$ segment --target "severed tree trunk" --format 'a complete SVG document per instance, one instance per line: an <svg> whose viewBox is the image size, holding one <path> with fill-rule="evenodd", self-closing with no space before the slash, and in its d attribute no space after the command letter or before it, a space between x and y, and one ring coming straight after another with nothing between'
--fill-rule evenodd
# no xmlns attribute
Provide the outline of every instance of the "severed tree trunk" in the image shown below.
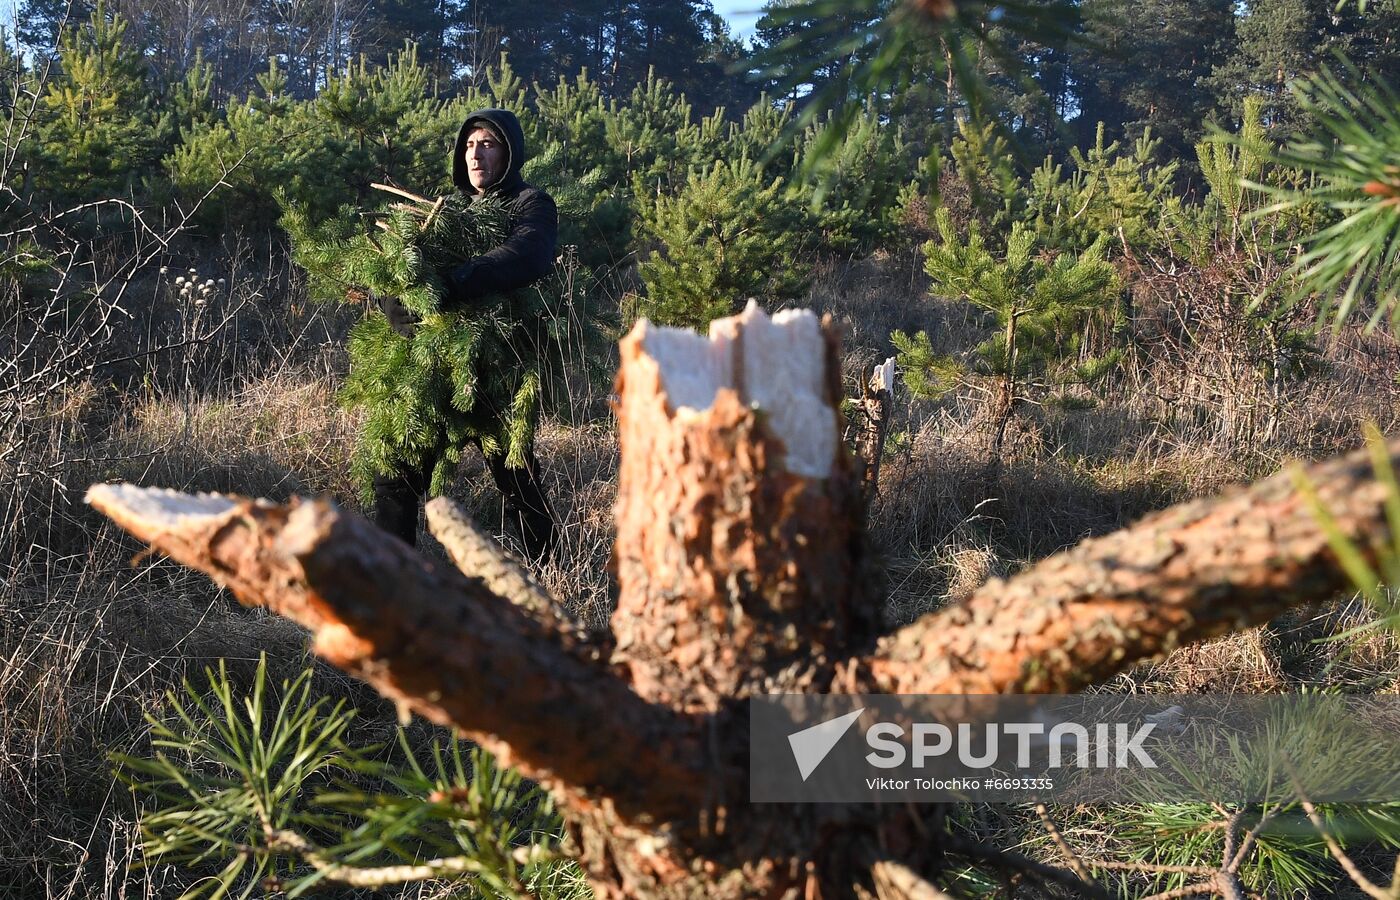
<svg viewBox="0 0 1400 900"><path fill-rule="evenodd" d="M713 323L710 340L689 332L641 323L622 342L618 381L621 464L619 478L615 556L620 593L612 624L618 642L614 661L626 667L633 689L647 699L690 711L714 712L727 702L758 692L825 690L834 660L874 638L879 598L864 590L861 496L840 440L838 349L810 313L780 313L771 320L753 304L742 316Z"/></svg>
<svg viewBox="0 0 1400 900"><path fill-rule="evenodd" d="M429 520L462 572L433 563L325 499L287 504L114 485L94 486L89 501L143 541L229 587L242 602L265 606L310 628L314 651L431 721L451 724L553 793L568 824L572 846L601 897L937 896L926 880L964 846L940 845L914 808L749 805L746 696L772 691L978 693L1072 691L1186 643L1265 621L1292 605L1327 600L1348 583L1288 472L1218 498L1187 503L1043 561L1014 579L989 582L966 601L879 638L877 582L864 545L860 485L840 435L835 341L809 312L767 316L753 309L713 324L710 339L642 323L623 341L618 410L622 449L615 558L621 591L609 639L586 636L526 575L444 501L434 501ZM1309 469L1323 502L1366 555L1386 533L1383 489L1360 453Z"/></svg>

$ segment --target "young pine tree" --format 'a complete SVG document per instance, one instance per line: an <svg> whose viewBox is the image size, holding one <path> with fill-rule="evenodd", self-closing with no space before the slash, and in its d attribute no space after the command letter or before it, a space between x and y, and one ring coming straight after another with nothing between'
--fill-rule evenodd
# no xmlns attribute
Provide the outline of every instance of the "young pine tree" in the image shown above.
<svg viewBox="0 0 1400 900"><path fill-rule="evenodd" d="M1325 222L1320 203L1312 202L1284 208L1273 208L1268 197L1247 187L1264 183L1280 189L1307 189L1307 178L1296 171L1270 162L1273 146L1263 122L1265 102L1263 97L1249 97L1243 103L1244 115L1238 133L1196 145L1197 158L1210 192L1175 248L1210 277L1222 324L1208 321L1191 329L1191 340L1231 350L1248 369L1235 377L1235 389L1247 389L1254 373L1265 396L1251 402L1267 411L1258 438L1270 440L1285 415L1287 385L1316 371L1323 365L1310 313L1290 302L1298 294L1299 278L1290 270L1299 236ZM1253 416L1243 419L1248 427L1237 434L1240 439L1255 440Z"/></svg>
<svg viewBox="0 0 1400 900"><path fill-rule="evenodd" d="M725 146L730 154L763 161L763 171L767 178L790 179L798 163L802 147L802 134L792 132L794 111L791 104L776 105L766 93L745 112L741 122L731 124ZM709 165L720 156L720 147L711 147L704 164Z"/></svg>
<svg viewBox="0 0 1400 900"><path fill-rule="evenodd" d="M618 159L624 180L639 176L644 183L670 189L673 183L685 177L687 160L681 137L695 127L691 122L691 106L669 81L656 76L654 69L649 69L647 80L634 88L626 103L611 100L605 118L605 137Z"/></svg>
<svg viewBox="0 0 1400 900"><path fill-rule="evenodd" d="M229 103L224 121L197 122L162 164L178 195L191 203L207 196L200 208L200 222L213 231L232 223L251 228L273 226L281 212L271 186L302 206L313 219L323 219L354 198L344 173L348 147L316 116L312 103L297 102L287 93L287 80L273 59L268 70L257 77L259 88L240 103Z"/></svg>
<svg viewBox="0 0 1400 900"><path fill-rule="evenodd" d="M156 122L157 143L163 156L177 146L183 138L193 133L196 126L206 125L215 119L216 112L213 96L214 66L204 60L202 51L196 50L194 58L183 78L165 83L161 105L163 109Z"/></svg>
<svg viewBox="0 0 1400 900"><path fill-rule="evenodd" d="M678 145L685 163L685 171L697 166L708 169L716 160L744 154L736 152L730 141L736 125L726 119L725 107L717 107L711 114L701 118L699 122L687 126L678 134ZM754 158L761 158L767 147L759 146L757 155L749 154Z"/></svg>
<svg viewBox="0 0 1400 900"><path fill-rule="evenodd" d="M1150 128L1127 149L1118 140L1106 144L1104 124L1099 122L1094 145L1085 152L1076 147L1070 151L1074 169L1067 178L1062 167L1047 160L1032 176L1026 208L1043 243L1050 247L1081 252L1107 233L1120 251L1133 252L1161 249L1165 244L1169 224L1181 216L1181 202L1174 196L1173 183L1179 163L1158 164L1161 141L1152 137Z"/></svg>
<svg viewBox="0 0 1400 900"><path fill-rule="evenodd" d="M823 132L833 126L830 121L814 126L807 131L801 168L814 176L817 189L814 204L824 246L832 252L844 255L867 254L876 247L886 245L894 235L902 180L912 164L897 125L887 122L873 104L867 103L860 116L853 120L833 151L816 159L814 155L823 144Z"/></svg>
<svg viewBox="0 0 1400 900"><path fill-rule="evenodd" d="M587 69L583 69L572 81L561 76L553 89L536 89L536 114L540 125L536 146L551 141L561 144L566 150L565 164L570 171L582 173L601 166L608 175L608 180L613 183L625 182L621 156L603 137L607 132L607 111L600 88L589 76Z"/></svg>
<svg viewBox="0 0 1400 900"><path fill-rule="evenodd" d="M641 230L655 247L639 266L647 294L640 311L657 323L702 328L712 319L735 312L750 295L773 301L798 295L806 278L798 259L803 218L802 206L788 197L781 179L767 179L758 164L744 157L693 170L678 195L646 199L646 186L639 183L633 187L639 197Z"/></svg>
<svg viewBox="0 0 1400 900"><path fill-rule="evenodd" d="M128 192L153 157L157 134L150 107L141 52L123 42L128 22L99 3L86 24L63 32L58 46L59 74L49 84L39 112L38 151L44 186L58 194L81 200L115 196Z"/></svg>
<svg viewBox="0 0 1400 900"><path fill-rule="evenodd" d="M486 69L485 73L486 89L494 106L514 111L522 127L528 147L539 147L548 142L548 136L545 124L536 112L532 87L512 68L508 53L502 52L497 64ZM480 107L475 105L468 113Z"/></svg>
<svg viewBox="0 0 1400 900"><path fill-rule="evenodd" d="M1116 299L1117 279L1113 268L1104 258L1105 236L1078 255L1062 253L1052 259L1038 243L1036 233L1021 222L1013 225L1003 254L994 252L973 222L965 240L959 236L946 209L939 209L936 220L939 237L924 246L925 266L933 291L982 308L995 315L1000 331L974 350L974 372L990 376L995 382L991 419L993 451L999 455L1017 402L1025 397L1028 380L1079 361L1073 376L1085 382L1103 376L1115 361L1115 357L1079 362L1081 326L1087 316L1106 313Z"/></svg>
<svg viewBox="0 0 1400 900"><path fill-rule="evenodd" d="M330 79L315 101L316 115L325 123L322 127L338 137L345 147L342 167L358 200L365 199L372 183L428 184L441 180L446 187L442 161L444 139L452 135L466 114L456 109L444 110L444 104L429 93L429 70L419 63L417 46L410 44L382 65L370 65L363 57L342 75Z"/></svg>
<svg viewBox="0 0 1400 900"><path fill-rule="evenodd" d="M952 166L940 181L940 191L944 205L956 212L959 220L975 221L984 232L1002 236L1022 204L1021 188L1007 141L998 133L995 121L976 126L963 119L957 121L958 134L951 143Z"/></svg>
<svg viewBox="0 0 1400 900"><path fill-rule="evenodd" d="M573 173L565 167L566 147L552 141L541 147L523 166L522 175L530 183L545 189L555 200L559 213L559 245L576 245L583 266L590 269L616 268L628 254L633 230L633 212L624 188L609 183L605 172L600 166L584 173Z"/></svg>

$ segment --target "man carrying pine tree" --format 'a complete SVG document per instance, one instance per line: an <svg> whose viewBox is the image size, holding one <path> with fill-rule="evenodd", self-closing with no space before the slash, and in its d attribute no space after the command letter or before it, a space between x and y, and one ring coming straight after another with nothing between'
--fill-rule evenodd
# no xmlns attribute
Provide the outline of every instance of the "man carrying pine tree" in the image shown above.
<svg viewBox="0 0 1400 900"><path fill-rule="evenodd" d="M550 194L525 182L520 172L526 158L523 129L514 113L500 109L485 109L470 114L459 131L453 155L453 183L469 201L489 196L505 203L509 213L506 235L498 246L441 274L446 288L442 310L470 314L474 305L494 296L525 287L552 271L557 243L557 208ZM524 450L522 465L510 466L503 448L488 452L474 439L504 500L508 519L515 522L526 551L534 560L546 559L556 544L555 522L539 479L539 469L532 445ZM374 520L380 527L413 545L416 541L419 507L430 491L434 464L430 459L422 466L399 466L396 471L377 475L372 482ZM379 296L378 303L396 332L411 338L420 320L395 297ZM489 411L501 420L511 413L507 408Z"/></svg>

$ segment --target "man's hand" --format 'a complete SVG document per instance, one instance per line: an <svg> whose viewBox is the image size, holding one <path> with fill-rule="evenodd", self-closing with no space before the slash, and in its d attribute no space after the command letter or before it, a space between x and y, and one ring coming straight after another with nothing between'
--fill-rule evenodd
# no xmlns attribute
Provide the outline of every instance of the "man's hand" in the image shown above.
<svg viewBox="0 0 1400 900"><path fill-rule="evenodd" d="M476 299L477 293L471 290L472 276L477 266L477 260L473 259L462 263L446 271L444 277L448 290L448 301L459 307L470 300Z"/></svg>
<svg viewBox="0 0 1400 900"><path fill-rule="evenodd" d="M417 315L403 306L397 296L383 295L371 292L371 296L385 315L394 331L405 338L410 339L414 336L417 326L421 320Z"/></svg>

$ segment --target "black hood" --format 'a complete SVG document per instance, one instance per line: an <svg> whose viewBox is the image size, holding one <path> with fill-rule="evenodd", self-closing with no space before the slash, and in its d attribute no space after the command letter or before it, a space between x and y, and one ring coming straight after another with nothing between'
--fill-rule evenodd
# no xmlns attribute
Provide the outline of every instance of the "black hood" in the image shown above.
<svg viewBox="0 0 1400 900"><path fill-rule="evenodd" d="M506 172L501 179L486 190L494 192L508 190L522 181L520 170L526 160L526 152L523 130L516 116L510 111L497 108L488 108L471 113L464 122L459 132L453 153L452 177L454 185L460 190L469 194L476 194L476 189L471 185L464 156L464 145L470 131L482 124L488 125L501 136L506 145L508 159Z"/></svg>

